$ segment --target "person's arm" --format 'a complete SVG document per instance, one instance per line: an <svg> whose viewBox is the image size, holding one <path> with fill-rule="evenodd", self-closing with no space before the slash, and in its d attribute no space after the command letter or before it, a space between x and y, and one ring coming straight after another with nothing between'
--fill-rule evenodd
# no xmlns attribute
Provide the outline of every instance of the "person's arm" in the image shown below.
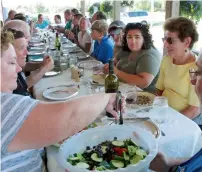
<svg viewBox="0 0 202 172"><path fill-rule="evenodd" d="M65 28L55 28L56 31L60 33L65 33Z"/></svg>
<svg viewBox="0 0 202 172"><path fill-rule="evenodd" d="M19 151L29 149L35 149L47 146L58 142L70 136L71 136L80 131L94 121L101 113L105 109L116 117L117 117L117 113L113 110L116 98L116 94L95 94L91 96L87 96L75 99L67 102L53 103L49 103L41 102L36 105L32 110L27 118L11 142L8 147L8 152Z"/></svg>
<svg viewBox="0 0 202 172"><path fill-rule="evenodd" d="M93 43L89 42L85 44L85 49L83 50L87 53L89 53L91 48L92 44Z"/></svg>
<svg viewBox="0 0 202 172"><path fill-rule="evenodd" d="M189 106L182 110L181 113L187 117L191 119L195 118L196 117L200 114L200 110L199 107L189 105Z"/></svg>
<svg viewBox="0 0 202 172"><path fill-rule="evenodd" d="M130 74L124 72L119 70L115 67L114 66L114 71L118 78L119 78L123 81L127 83L133 84L137 84L135 85L140 88L145 88L149 86L153 80L154 79L154 75L144 72L146 73L139 73L138 75Z"/></svg>
<svg viewBox="0 0 202 172"><path fill-rule="evenodd" d="M160 153L157 154L157 155L151 163L149 168L152 170L156 171L157 172L171 172L173 167L176 165L179 165L184 162L188 160L188 158L184 159L186 158L173 158L171 159L170 157L170 159L165 156L164 154Z"/></svg>
<svg viewBox="0 0 202 172"><path fill-rule="evenodd" d="M23 69L24 72L29 72L34 71L38 69L42 66L42 62L26 62L26 64L24 68Z"/></svg>
<svg viewBox="0 0 202 172"><path fill-rule="evenodd" d="M53 69L54 65L53 59L51 57L47 56L46 56L43 61L41 66L39 70L34 71L26 78L26 82L28 86L28 88L30 88L36 84L44 75L47 72Z"/></svg>

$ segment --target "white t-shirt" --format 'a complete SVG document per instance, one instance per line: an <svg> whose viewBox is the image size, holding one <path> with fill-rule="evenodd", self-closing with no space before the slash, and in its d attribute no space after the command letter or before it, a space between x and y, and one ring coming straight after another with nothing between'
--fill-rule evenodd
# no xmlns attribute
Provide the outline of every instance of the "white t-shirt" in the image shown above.
<svg viewBox="0 0 202 172"><path fill-rule="evenodd" d="M91 37L90 32L88 29L83 36L82 38L82 32L81 30L78 34L78 39L79 45L83 48L85 48L85 44L87 43L91 43L91 48L89 52L87 53L91 54L93 50L92 46L93 48L93 41Z"/></svg>

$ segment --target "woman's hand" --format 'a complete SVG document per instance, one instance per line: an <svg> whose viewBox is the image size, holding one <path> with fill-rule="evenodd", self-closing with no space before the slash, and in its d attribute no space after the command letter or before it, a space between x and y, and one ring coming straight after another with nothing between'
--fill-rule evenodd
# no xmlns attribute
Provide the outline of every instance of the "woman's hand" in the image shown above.
<svg viewBox="0 0 202 172"><path fill-rule="evenodd" d="M117 119L118 119L118 115L116 111L114 110L116 107L116 97L117 99L116 93L112 93L114 94L110 94L109 102L108 103L105 109L106 109L106 111L110 113ZM122 108L121 106L122 112L123 113L125 113L126 109L126 104L125 97L124 95L120 95L123 97L121 97L122 101L122 106L121 104Z"/></svg>

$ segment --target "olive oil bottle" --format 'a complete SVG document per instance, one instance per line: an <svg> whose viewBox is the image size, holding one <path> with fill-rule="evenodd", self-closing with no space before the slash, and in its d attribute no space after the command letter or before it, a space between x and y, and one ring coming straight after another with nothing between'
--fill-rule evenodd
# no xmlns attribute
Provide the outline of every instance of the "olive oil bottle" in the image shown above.
<svg viewBox="0 0 202 172"><path fill-rule="evenodd" d="M110 60L109 61L109 74L106 76L105 81L105 93L116 93L118 92L119 82L118 77L117 77L115 73L114 75L114 60L112 59ZM107 112L106 113L107 116L112 118L113 116L113 115Z"/></svg>

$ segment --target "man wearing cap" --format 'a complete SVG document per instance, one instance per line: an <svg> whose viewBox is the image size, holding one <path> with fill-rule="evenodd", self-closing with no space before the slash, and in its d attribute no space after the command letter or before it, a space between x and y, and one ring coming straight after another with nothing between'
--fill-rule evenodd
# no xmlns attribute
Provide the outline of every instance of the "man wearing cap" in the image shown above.
<svg viewBox="0 0 202 172"><path fill-rule="evenodd" d="M91 36L93 40L95 40L94 46L94 50L92 54L92 56L96 58L97 60L102 62L104 64L108 63L108 61L112 58L114 54L113 51L114 47L114 43L110 36L106 33L108 33L108 26L105 20L97 20L92 24L91 31L92 29Z"/></svg>
<svg viewBox="0 0 202 172"><path fill-rule="evenodd" d="M112 22L109 26L108 32L111 36L113 39L115 44L114 51L114 57L116 57L116 56L120 51L122 47L122 41L123 29L125 28L125 24L121 21L120 20L116 20Z"/></svg>

